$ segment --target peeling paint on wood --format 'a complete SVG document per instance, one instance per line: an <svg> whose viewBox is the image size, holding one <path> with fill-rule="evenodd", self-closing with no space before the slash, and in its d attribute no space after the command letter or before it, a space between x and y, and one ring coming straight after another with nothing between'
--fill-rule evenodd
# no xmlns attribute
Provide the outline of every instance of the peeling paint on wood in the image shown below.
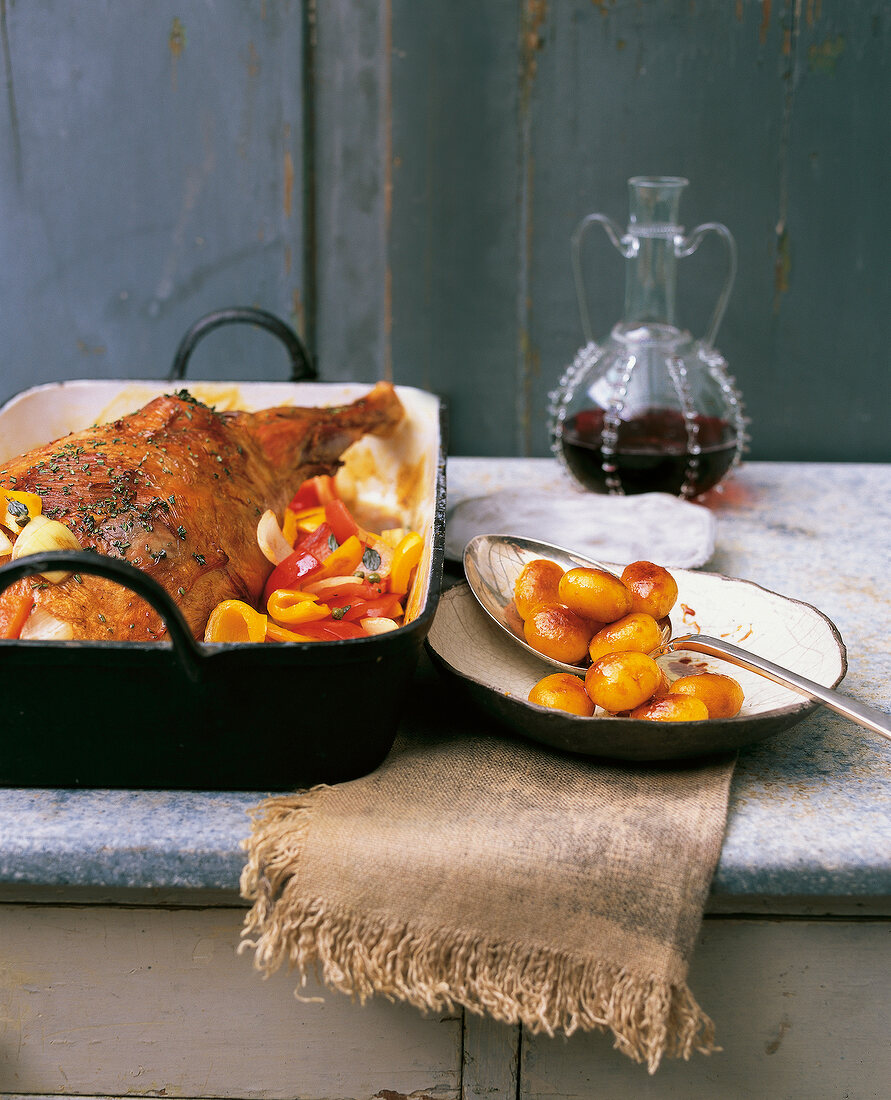
<svg viewBox="0 0 891 1100"><path fill-rule="evenodd" d="M844 37L840 35L834 35L818 43L812 44L808 47L808 67L811 72L823 73L831 75L835 72L837 63L844 53L846 45Z"/></svg>
<svg viewBox="0 0 891 1100"><path fill-rule="evenodd" d="M537 62L536 55L544 46L542 31L548 16L548 0L525 0L522 16L523 20L521 32L521 84L523 91L520 110L527 111L529 98L535 78Z"/></svg>
<svg viewBox="0 0 891 1100"><path fill-rule="evenodd" d="M282 186L284 214L285 218L290 218L293 213L293 199L295 176L293 158L290 150L286 150L284 154L283 173L283 188Z"/></svg>
<svg viewBox="0 0 891 1100"><path fill-rule="evenodd" d="M520 454L530 454L533 446L533 384L538 358L533 346L530 333L530 321L533 302L528 284L534 259L534 209L535 161L533 143L533 124L530 107L537 70L537 56L544 46L544 31L548 17L547 0L526 0L522 11L520 89L520 120L522 165L520 210L523 246L518 292L518 319L519 383L516 396L517 434L516 446Z"/></svg>
<svg viewBox="0 0 891 1100"><path fill-rule="evenodd" d="M784 1038L791 1028L793 1023L787 1018L783 1018L780 1022L778 1026L776 1037L765 1045L765 1054L772 1055L776 1054L779 1050Z"/></svg>
<svg viewBox="0 0 891 1100"><path fill-rule="evenodd" d="M772 0L761 0L761 20L759 30L759 41L762 46L767 40L770 23L772 4Z"/></svg>
<svg viewBox="0 0 891 1100"><path fill-rule="evenodd" d="M174 17L168 37L168 47L171 59L171 86L176 91L177 83L177 67L186 45L186 38L185 29L179 17Z"/></svg>
<svg viewBox="0 0 891 1100"><path fill-rule="evenodd" d="M820 17L822 13L822 0L807 0L805 17L808 27L812 28Z"/></svg>
<svg viewBox="0 0 891 1100"><path fill-rule="evenodd" d="M437 1100L437 1098L429 1093L424 1091L407 1094L384 1088L378 1091L371 1100Z"/></svg>
<svg viewBox="0 0 891 1100"><path fill-rule="evenodd" d="M777 244L774 280L774 314L779 313L782 297L789 289L791 266L791 259L788 235L784 228L779 228L777 235Z"/></svg>
<svg viewBox="0 0 891 1100"><path fill-rule="evenodd" d="M299 334L303 334L305 330L305 307L299 289L294 289L292 297L292 304L291 319L292 325Z"/></svg>

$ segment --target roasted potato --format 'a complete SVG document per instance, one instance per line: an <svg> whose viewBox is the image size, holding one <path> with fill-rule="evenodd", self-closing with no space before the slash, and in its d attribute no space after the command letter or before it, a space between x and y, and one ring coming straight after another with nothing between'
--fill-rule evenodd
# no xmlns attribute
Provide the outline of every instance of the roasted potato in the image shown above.
<svg viewBox="0 0 891 1100"><path fill-rule="evenodd" d="M678 597L678 587L672 575L663 567L648 561L641 560L627 565L621 575L621 579L631 593L632 601L630 610L649 614L657 620L667 616L674 606Z"/></svg>
<svg viewBox="0 0 891 1100"><path fill-rule="evenodd" d="M525 620L541 604L554 604L562 602L558 595L558 585L564 571L557 563L546 559L535 559L524 566L514 585L514 603L521 618Z"/></svg>
<svg viewBox="0 0 891 1100"><path fill-rule="evenodd" d="M684 694L702 701L706 707L710 718L731 718L740 712L744 699L743 691L740 684L734 678L718 673L704 672L679 678L672 683L670 691L674 694Z"/></svg>
<svg viewBox="0 0 891 1100"><path fill-rule="evenodd" d="M586 658L588 647L593 631L592 626L561 603L538 606L524 622L524 635L528 644L538 652L568 664L578 664Z"/></svg>
<svg viewBox="0 0 891 1100"><path fill-rule="evenodd" d="M662 632L655 619L647 613L631 613L606 625L594 634L589 644L589 654L592 664L608 653L632 651L651 653L662 643Z"/></svg>
<svg viewBox="0 0 891 1100"><path fill-rule="evenodd" d="M583 682L580 678L569 673L559 672L545 677L533 686L528 696L530 702L543 706L561 710L584 717L590 717L594 711L594 705L587 692Z"/></svg>
<svg viewBox="0 0 891 1100"><path fill-rule="evenodd" d="M558 596L561 602L578 615L593 622L603 624L614 622L630 612L632 599L631 593L620 579L607 571L586 567L578 567L565 571L558 585Z"/></svg>
<svg viewBox="0 0 891 1100"><path fill-rule="evenodd" d="M690 695L668 693L658 698L653 698L632 710L629 717L656 721L700 721L709 719L709 714L704 702Z"/></svg>
<svg viewBox="0 0 891 1100"><path fill-rule="evenodd" d="M646 654L638 652L607 653L588 669L585 678L585 687L594 704L612 714L630 711L652 698L663 683L663 672L655 660Z"/></svg>

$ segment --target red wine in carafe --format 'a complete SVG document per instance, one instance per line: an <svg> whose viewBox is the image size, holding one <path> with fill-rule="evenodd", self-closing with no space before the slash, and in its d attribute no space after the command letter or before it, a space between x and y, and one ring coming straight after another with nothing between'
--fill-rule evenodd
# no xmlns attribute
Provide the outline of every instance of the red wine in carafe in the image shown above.
<svg viewBox="0 0 891 1100"><path fill-rule="evenodd" d="M618 478L626 495L648 492L664 492L674 495L698 496L718 483L733 463L737 448L736 434L729 422L721 418L696 415L692 418L699 454L691 452L688 424L680 411L669 409L647 409L620 423L613 455L604 456L602 445L604 411L598 408L584 409L566 421L562 434L562 452L570 471L589 490L601 493L610 492L608 480ZM614 474L604 469L604 464L615 466Z"/></svg>

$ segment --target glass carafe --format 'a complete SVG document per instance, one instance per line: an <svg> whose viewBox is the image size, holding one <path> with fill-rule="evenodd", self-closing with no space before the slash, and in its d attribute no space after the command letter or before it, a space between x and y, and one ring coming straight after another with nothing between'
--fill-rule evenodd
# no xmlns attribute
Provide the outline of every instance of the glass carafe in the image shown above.
<svg viewBox="0 0 891 1100"><path fill-rule="evenodd" d="M716 485L739 460L747 439L741 397L714 340L730 295L736 268L735 242L728 228L716 222L703 223L687 235L678 221L680 197L688 181L678 177L635 177L629 180L630 221L625 233L605 214L592 214L581 220L572 238L572 257L585 343L561 379L549 406L552 449L578 485L599 493L628 494L657 491L693 499ZM698 340L675 325L676 260L693 254L707 233L718 233L728 247L728 273L706 334ZM598 222L626 262L625 315L601 344L592 338L580 260L581 241L588 226Z"/></svg>

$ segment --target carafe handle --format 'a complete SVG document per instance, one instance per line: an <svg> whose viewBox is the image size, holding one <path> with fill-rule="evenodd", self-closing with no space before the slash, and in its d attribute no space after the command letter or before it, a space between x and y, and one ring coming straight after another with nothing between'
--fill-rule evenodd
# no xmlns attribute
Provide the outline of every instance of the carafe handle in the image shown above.
<svg viewBox="0 0 891 1100"><path fill-rule="evenodd" d="M678 234L674 242L675 257L682 258L693 254L699 246L703 238L710 232L716 233L723 238L728 250L728 269L723 288L719 296L709 325L701 342L706 348L712 348L729 300L737 270L737 253L735 240L728 228L722 223L710 222L696 226L687 237Z"/></svg>
<svg viewBox="0 0 891 1100"><path fill-rule="evenodd" d="M571 239L572 263L582 328L587 344L594 343L587 305L587 299L581 267L580 255L582 239L586 230L591 224L596 222L602 225L610 241L625 259L631 258L637 250L637 240L629 233L623 234L621 228L606 215L599 213L592 213L583 218L578 224Z"/></svg>

